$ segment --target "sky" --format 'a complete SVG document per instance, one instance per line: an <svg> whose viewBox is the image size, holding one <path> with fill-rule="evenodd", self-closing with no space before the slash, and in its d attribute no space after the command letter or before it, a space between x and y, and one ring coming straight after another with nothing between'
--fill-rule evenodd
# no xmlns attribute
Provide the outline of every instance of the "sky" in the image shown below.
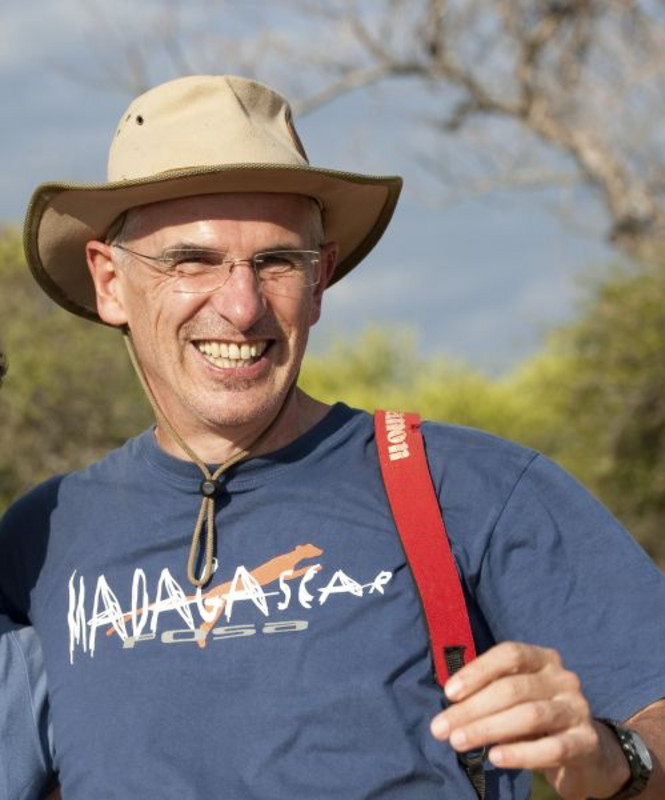
<svg viewBox="0 0 665 800"><path fill-rule="evenodd" d="M491 375L505 374L538 351L546 333L572 317L580 290L580 279L587 271L614 258L599 236L584 235L565 224L544 195L530 193L471 198L443 206L423 197L421 183L413 178L399 135L417 122L405 113L395 120L395 103L385 104L359 92L295 120L313 165L378 174L403 174L405 187L391 225L378 246L355 271L326 294L322 319L312 331L311 347L320 353L338 339L352 342L367 328L379 326L399 343L406 331L414 332L419 357L443 356ZM104 181L108 146L114 127L132 97L119 88L94 86L93 77L123 57L108 33L109 13L120 29L140 29L141 15L160 5L160 0L143 0L140 11L127 0L99 0L91 6L83 0L30 0L29 4L6 0L0 7L0 222L20 224L32 191L40 182L55 181L86 183ZM155 63L150 77L154 84L175 77L172 67Z"/></svg>

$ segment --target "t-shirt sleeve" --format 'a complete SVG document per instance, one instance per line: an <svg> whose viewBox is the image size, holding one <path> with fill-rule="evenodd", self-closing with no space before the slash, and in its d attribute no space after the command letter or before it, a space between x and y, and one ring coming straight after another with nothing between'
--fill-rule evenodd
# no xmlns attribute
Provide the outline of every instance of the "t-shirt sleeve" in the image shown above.
<svg viewBox="0 0 665 800"><path fill-rule="evenodd" d="M665 695L665 577L636 542L609 512L568 474L541 455L533 459L513 489L497 521L484 554L476 596L496 640L518 640L555 648L561 653L566 666L579 674L594 715L624 719Z"/></svg>
<svg viewBox="0 0 665 800"><path fill-rule="evenodd" d="M3 800L38 800L52 779L51 750L45 676L40 644L32 628L16 626L3 617L0 621L0 796Z"/></svg>
<svg viewBox="0 0 665 800"><path fill-rule="evenodd" d="M30 624L30 609L31 593L37 583L49 544L50 516L56 506L61 478L56 477L38 486L12 504L0 519L0 613L23 625Z"/></svg>

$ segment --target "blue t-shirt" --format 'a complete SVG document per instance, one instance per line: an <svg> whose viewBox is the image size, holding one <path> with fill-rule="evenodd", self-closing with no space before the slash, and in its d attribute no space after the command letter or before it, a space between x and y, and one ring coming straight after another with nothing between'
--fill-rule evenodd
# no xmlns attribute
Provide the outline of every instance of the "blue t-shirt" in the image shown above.
<svg viewBox="0 0 665 800"><path fill-rule="evenodd" d="M52 766L50 756L46 695L46 680L40 643L32 628L18 625L0 614L0 800L37 800L43 796L50 779Z"/></svg>
<svg viewBox="0 0 665 800"><path fill-rule="evenodd" d="M433 678L420 602L394 526L380 476L371 416L339 404L313 429L280 451L233 466L223 478L216 513L216 571L208 586L196 593L186 579L186 561L200 504L198 467L163 453L149 430L88 469L46 482L10 508L0 528L0 586L6 613L33 623L43 643L52 709L56 763L67 800L98 798L209 798L288 800L376 798L474 800L475 795L451 748L432 739L428 724L444 703ZM618 523L569 476L539 454L477 431L427 423L423 427L430 465L465 590L479 651L507 638L559 648L568 667L578 672L596 715L625 718L665 694L665 579ZM487 767L488 800L527 797L529 776Z"/></svg>

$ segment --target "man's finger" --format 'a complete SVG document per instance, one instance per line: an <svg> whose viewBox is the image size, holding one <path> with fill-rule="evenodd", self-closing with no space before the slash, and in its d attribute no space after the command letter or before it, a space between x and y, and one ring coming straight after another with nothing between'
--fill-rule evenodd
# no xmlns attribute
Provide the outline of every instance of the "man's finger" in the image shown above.
<svg viewBox="0 0 665 800"><path fill-rule="evenodd" d="M451 705L433 719L432 730L436 738L443 739L447 738L447 732L505 710L533 701L549 699L557 695L577 692L579 688L579 679L575 674L566 670L547 673L543 671L533 674L517 675L500 678L459 702Z"/></svg>
<svg viewBox="0 0 665 800"><path fill-rule="evenodd" d="M487 746L498 743L508 743L552 735L576 726L585 720L586 704L575 696L562 695L553 699L533 701L515 706L494 714L487 715L475 721L452 730L449 739L451 746L462 752Z"/></svg>
<svg viewBox="0 0 665 800"><path fill-rule="evenodd" d="M459 701L483 688L503 676L537 672L548 665L557 666L561 665L561 658L555 650L516 642L503 642L490 649L468 664L447 681L444 692L451 701Z"/></svg>
<svg viewBox="0 0 665 800"><path fill-rule="evenodd" d="M541 771L556 768L563 764L571 766L577 762L581 763L598 751L598 738L592 726L581 725L560 733L530 741L523 741L500 745L489 749L488 759L497 766L507 769L528 769Z"/></svg>

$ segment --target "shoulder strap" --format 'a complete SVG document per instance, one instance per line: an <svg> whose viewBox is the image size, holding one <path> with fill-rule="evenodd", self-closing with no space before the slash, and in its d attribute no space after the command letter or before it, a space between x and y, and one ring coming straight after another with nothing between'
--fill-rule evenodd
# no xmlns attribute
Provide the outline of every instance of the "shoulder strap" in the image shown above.
<svg viewBox="0 0 665 800"><path fill-rule="evenodd" d="M475 648L464 596L427 463L418 414L387 411L376 411L375 416L376 439L383 478L395 522L422 600L432 648L436 679L442 688L449 676L475 656Z"/></svg>
<svg viewBox="0 0 665 800"><path fill-rule="evenodd" d="M474 658L476 653L464 595L428 466L418 414L378 410L374 416L377 447L384 482L394 520L421 598L428 629L436 679L442 689L450 675ZM479 797L484 798L485 780L483 766L484 752L459 757Z"/></svg>

